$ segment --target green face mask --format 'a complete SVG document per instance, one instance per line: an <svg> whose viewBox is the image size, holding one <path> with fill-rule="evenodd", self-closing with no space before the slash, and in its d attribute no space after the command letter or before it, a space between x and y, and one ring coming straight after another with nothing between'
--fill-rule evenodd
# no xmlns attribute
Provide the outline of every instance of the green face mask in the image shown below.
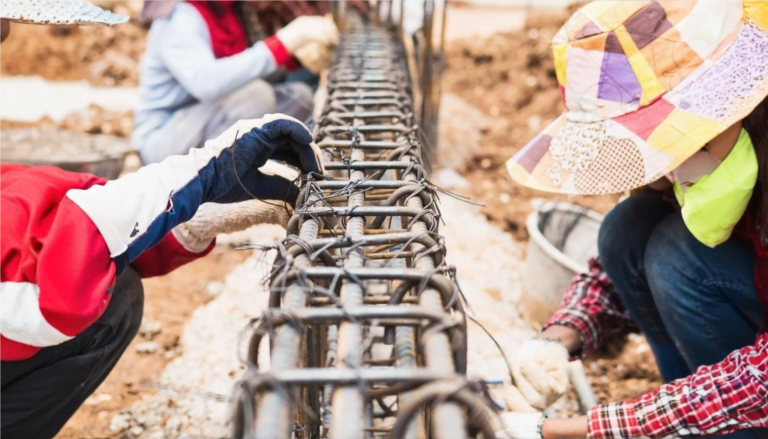
<svg viewBox="0 0 768 439"><path fill-rule="evenodd" d="M747 132L743 128L734 147L722 163L711 173L703 177L684 190L679 180L674 181L674 190L676 197L682 208L682 216L689 231L701 242L709 247L713 247L727 240L748 206L756 182L758 170L758 163L752 142Z"/></svg>

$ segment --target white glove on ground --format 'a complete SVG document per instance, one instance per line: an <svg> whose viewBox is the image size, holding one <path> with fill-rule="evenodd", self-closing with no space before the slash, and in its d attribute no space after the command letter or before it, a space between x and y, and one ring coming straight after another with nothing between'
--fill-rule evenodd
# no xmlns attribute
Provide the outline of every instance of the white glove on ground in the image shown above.
<svg viewBox="0 0 768 439"><path fill-rule="evenodd" d="M542 439L541 429L546 416L541 413L527 413L505 412L500 415L503 424L504 430L497 432L496 439Z"/></svg>
<svg viewBox="0 0 768 439"><path fill-rule="evenodd" d="M191 220L178 226L173 229L174 236L187 250L198 253L206 249L217 235L245 230L255 225L264 224L274 224L285 226L289 218L289 214L283 206L285 202L278 200L269 200L265 202L260 200L249 200L243 202L228 204L206 203L201 206Z"/></svg>
<svg viewBox="0 0 768 439"><path fill-rule="evenodd" d="M311 42L296 50L294 55L303 66L313 74L319 74L327 65L332 56L332 52L333 46L325 45L318 42Z"/></svg>
<svg viewBox="0 0 768 439"><path fill-rule="evenodd" d="M566 348L559 342L550 340L533 339L522 344L512 365L515 384L530 405L538 409L543 410L565 394L569 388L569 354Z"/></svg>
<svg viewBox="0 0 768 439"><path fill-rule="evenodd" d="M331 16L327 15L323 17L319 16L302 16L297 18L284 27L277 31L276 36L283 44L288 51L295 55L300 48L310 43L315 42L325 46L333 46L339 43L339 32Z"/></svg>

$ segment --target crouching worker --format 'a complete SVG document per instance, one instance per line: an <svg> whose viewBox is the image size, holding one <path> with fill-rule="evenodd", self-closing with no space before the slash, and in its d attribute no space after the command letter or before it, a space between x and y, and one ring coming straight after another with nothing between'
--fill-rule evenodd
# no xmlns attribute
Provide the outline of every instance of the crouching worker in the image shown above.
<svg viewBox="0 0 768 439"><path fill-rule="evenodd" d="M567 194L617 193L648 186L619 204L604 218L598 238L599 258L590 262L590 272L577 276L556 313L535 340L523 344L514 366L517 387L530 404L541 411L566 392L568 357L586 357L612 335L637 326L647 337L665 383L659 389L630 400L594 406L586 416L569 419L545 419L541 414L507 415L508 437L523 438L650 438L724 435L744 439L765 436L768 418L768 189L768 1L711 1L591 2L573 16L555 38L553 51L567 111L507 164L513 179L529 187Z"/></svg>
<svg viewBox="0 0 768 439"><path fill-rule="evenodd" d="M269 115L261 119L239 121L217 137L183 155L173 156L119 179L107 182L93 175L70 173L54 167L32 167L10 164L0 164L0 301L0 376L1 380L0 433L4 439L53 437L111 371L140 327L143 308L142 278L161 275L211 252L216 234L241 230L257 223L286 221L285 211L279 205L294 203L298 193L293 181L265 170L270 158L287 163L305 173L323 173L310 131L297 120L281 115ZM10 30L10 21L41 23L120 23L126 19L77 1L59 2L9 0L1 2L0 19L3 40Z"/></svg>
<svg viewBox="0 0 768 439"><path fill-rule="evenodd" d="M312 115L313 91L307 84L296 81L273 84L268 81L276 75L304 67L316 74L324 68L340 35L331 17L307 16L298 17L274 35L249 46L238 1L214 1L146 1L142 16L154 19L149 33L146 51L141 62L139 100L135 112L135 127L131 140L145 164L158 162L170 155L183 154L202 145L204 141L217 136L237 120L258 118L269 113L287 114L303 121Z"/></svg>

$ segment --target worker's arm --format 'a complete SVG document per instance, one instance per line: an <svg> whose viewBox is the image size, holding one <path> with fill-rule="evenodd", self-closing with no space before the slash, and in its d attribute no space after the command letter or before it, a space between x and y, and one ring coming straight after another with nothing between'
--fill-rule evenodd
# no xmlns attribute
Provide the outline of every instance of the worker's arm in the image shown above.
<svg viewBox="0 0 768 439"><path fill-rule="evenodd" d="M768 334L762 333L757 338L755 345L743 348L732 353L721 362L710 366L700 366L693 375L663 385L657 390L628 401L594 406L587 415L569 419L547 419L542 422L541 431L543 439L559 439L587 437L592 439L656 438L723 435L744 429L768 428L768 401L765 396L768 391ZM530 425L536 419L531 417Z"/></svg>
<svg viewBox="0 0 768 439"><path fill-rule="evenodd" d="M253 198L272 199L287 195L287 184L283 178L263 174L260 169L273 154L287 160L293 160L295 165L305 172L322 172L319 156L309 130L295 119L280 115L268 115L262 119L239 121L215 139L207 141L204 147L193 149L185 156L171 156L159 163L145 166L137 172L86 190L70 190L66 197L79 207L97 227L109 250L110 256L115 263L118 274L131 262L160 242L175 227L191 219L200 206L207 202L233 203Z"/></svg>
<svg viewBox="0 0 768 439"><path fill-rule="evenodd" d="M279 68L287 66L291 61L291 55L278 39L274 38L256 43L239 54L219 59L214 56L206 23L194 7L182 2L177 5L170 17L158 20L153 25L152 31L160 33L161 37L156 40L161 46L159 51L161 59L173 75L190 94L200 101L209 101L225 95L241 87L255 79L269 76Z"/></svg>
<svg viewBox="0 0 768 439"><path fill-rule="evenodd" d="M757 338L755 345L743 348L730 354L724 361L710 366L702 366L692 375L661 386L658 390L625 402L595 406L589 413L589 437L593 439L646 437L650 438L721 435L744 429L768 427L768 401L766 397L768 390L768 334L762 333Z"/></svg>
<svg viewBox="0 0 768 439"><path fill-rule="evenodd" d="M603 270L599 259L592 259L589 263L589 271L574 278L558 309L544 326L544 330L538 337L553 339L561 341L573 357L585 357L601 346L604 340L627 331L637 329L627 314L613 285Z"/></svg>
<svg viewBox="0 0 768 439"><path fill-rule="evenodd" d="M297 121L280 116L270 116L259 120L238 122L218 138L184 156L170 157L160 163L147 166L135 173L101 185L90 182L62 185L59 170L46 179L13 179L11 174L2 173L2 225L3 239L0 245L2 279L0 293L3 305L0 309L0 356L4 361L28 358L41 348L65 342L86 328L102 314L108 303L116 276L132 261L145 274L157 274L173 265L172 261L158 268L149 266L164 259L163 251L175 246L174 254L191 257L200 252L178 247L181 242L168 234L172 229L191 218L202 203L213 201L232 203L256 197L269 198L287 194L285 179L263 174L259 169L274 153L291 162L304 172L322 172L309 130ZM202 253L210 248L203 244Z"/></svg>
<svg viewBox="0 0 768 439"><path fill-rule="evenodd" d="M589 271L576 277L566 293L558 309L545 325L543 331L533 339L522 344L518 351L512 364L512 369L516 387L531 407L540 410L544 410L561 397L569 389L569 357L574 358L588 355L601 345L606 338L634 327L626 314L613 286L602 269L599 259L592 259L590 263ZM517 411L528 411L529 409L520 405L519 398L511 398L518 406L512 408Z"/></svg>
<svg viewBox="0 0 768 439"><path fill-rule="evenodd" d="M170 17L154 22L152 31L160 33L160 57L173 75L190 94L200 101L205 102L221 97L241 87L255 79L268 77L278 69L294 69L300 67L293 59L294 54L302 58L316 58L299 51L310 43L318 43L323 47L331 45L338 39L338 33L332 21L321 17L300 17L277 34L255 44L239 54L219 59L214 56L206 23L194 7L185 3L179 3Z"/></svg>

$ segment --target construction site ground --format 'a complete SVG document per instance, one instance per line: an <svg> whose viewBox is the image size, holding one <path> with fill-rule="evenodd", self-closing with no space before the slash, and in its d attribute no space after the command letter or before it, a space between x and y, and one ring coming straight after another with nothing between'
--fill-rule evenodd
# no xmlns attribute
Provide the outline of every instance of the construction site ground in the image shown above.
<svg viewBox="0 0 768 439"><path fill-rule="evenodd" d="M441 195L449 263L458 266L458 279L476 317L491 331L509 356L513 356L520 343L534 335L536 328L520 318L515 304L520 292L520 274L527 247L526 219L534 197L558 198L528 190L511 182L503 163L562 111L548 42L568 15L566 11L531 12L518 9L482 10L459 7L448 18L463 24L449 26L438 154L433 179L435 183L453 192L468 196L481 207ZM267 295L261 283L270 259L259 252L235 250L243 242L271 243L285 234L277 226L264 226L221 239L214 253L165 277L145 281L145 320L142 330L112 374L73 417L58 438L182 437L221 437L226 430L227 396L241 369L236 356L240 329L266 305ZM66 88L70 81L86 81L96 87L126 87L118 91L130 101L137 85L139 58L146 40L146 28L133 23L117 28L61 28L38 26L15 26L0 58L0 85L5 96L11 81L41 81L29 77L40 76L57 90ZM585 365L599 401L616 401L641 394L660 384L653 357L642 336L630 336L626 343L614 343ZM71 130L128 137L132 126L132 114L123 104L111 106L109 99L98 102L103 106L67 107L68 102L53 95L14 112L15 101L4 100L2 129L20 125L54 124ZM470 328L470 375L491 380L505 379L507 368L494 343L474 324ZM605 212L616 202L616 197L577 197L564 200ZM554 406L553 413L571 414L578 408L572 394ZM131 2L118 2L114 5L135 14ZM66 108L67 112L41 112L46 107ZM501 400L502 387L493 389Z"/></svg>

